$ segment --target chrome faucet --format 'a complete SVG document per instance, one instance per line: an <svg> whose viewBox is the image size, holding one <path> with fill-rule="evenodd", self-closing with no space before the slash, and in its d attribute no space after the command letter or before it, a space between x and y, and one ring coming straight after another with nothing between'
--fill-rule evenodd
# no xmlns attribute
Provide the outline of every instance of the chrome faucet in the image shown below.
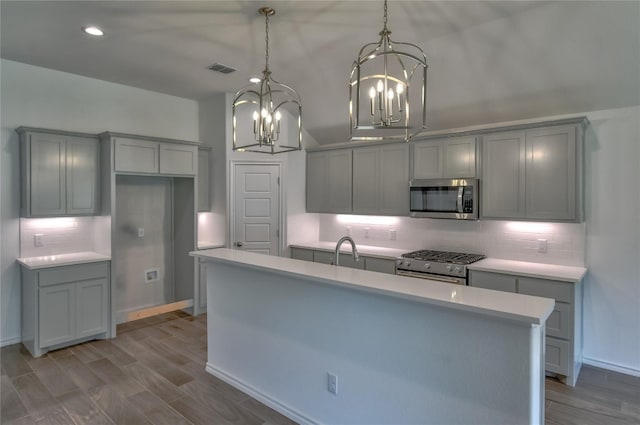
<svg viewBox="0 0 640 425"><path fill-rule="evenodd" d="M354 241L351 237L347 236L342 236L338 241L336 245L335 252L335 265L338 266L339 264L339 251L342 244L346 241L347 241L351 244L352 248L352 255L354 259L354 261L358 261L359 259L359 255Z"/></svg>

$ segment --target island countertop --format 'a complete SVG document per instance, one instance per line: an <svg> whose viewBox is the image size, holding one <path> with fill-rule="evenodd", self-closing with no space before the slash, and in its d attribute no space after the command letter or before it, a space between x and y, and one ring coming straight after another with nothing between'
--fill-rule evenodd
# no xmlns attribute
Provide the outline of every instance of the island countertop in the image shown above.
<svg viewBox="0 0 640 425"><path fill-rule="evenodd" d="M88 252L79 252L45 256L17 258L17 262L24 267L32 270L44 268L72 265L96 262L108 261L112 260L110 256L105 255L94 252L86 251Z"/></svg>
<svg viewBox="0 0 640 425"><path fill-rule="evenodd" d="M234 264L239 266L289 275L296 275L321 283L345 287L376 294L412 300L427 304L471 312L493 317L531 324L539 325L544 323L554 308L554 301L546 298L488 290L421 279L417 279L329 265L223 248L209 250L193 251L190 255L214 262Z"/></svg>

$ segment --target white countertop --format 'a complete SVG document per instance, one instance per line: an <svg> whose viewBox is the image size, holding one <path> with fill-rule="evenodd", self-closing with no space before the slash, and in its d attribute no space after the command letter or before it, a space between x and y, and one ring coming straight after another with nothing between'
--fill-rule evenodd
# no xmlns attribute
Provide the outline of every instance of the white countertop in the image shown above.
<svg viewBox="0 0 640 425"><path fill-rule="evenodd" d="M518 261L491 258L487 258L467 266L468 269L482 271L500 273L505 273L529 277L555 280L575 283L580 281L586 273L587 269L583 267L566 266Z"/></svg>
<svg viewBox="0 0 640 425"><path fill-rule="evenodd" d="M226 246L223 244L206 241L198 241L197 244L197 248L198 250L207 249L220 248Z"/></svg>
<svg viewBox="0 0 640 425"><path fill-rule="evenodd" d="M450 284L428 280L405 277L317 263L223 248L217 249L191 252L190 255L214 262L229 263L251 268L289 275L297 275L306 279L327 284L340 286L376 294L401 298L478 314L530 324L543 324L554 308L554 301L550 299Z"/></svg>
<svg viewBox="0 0 640 425"><path fill-rule="evenodd" d="M377 257L387 259L395 259L399 257L404 253L415 251L412 249L405 249L389 248L374 246L361 245L357 244L356 247L359 254L372 257ZM334 252L336 244L336 242L322 241L313 241L309 242L291 244L290 247L299 248L310 249ZM351 253L351 245L347 242L342 245L340 252Z"/></svg>
<svg viewBox="0 0 640 425"><path fill-rule="evenodd" d="M106 261L110 261L112 257L93 252L77 252L75 253L70 253L55 255L34 257L18 258L16 262L29 269L36 269L60 266Z"/></svg>

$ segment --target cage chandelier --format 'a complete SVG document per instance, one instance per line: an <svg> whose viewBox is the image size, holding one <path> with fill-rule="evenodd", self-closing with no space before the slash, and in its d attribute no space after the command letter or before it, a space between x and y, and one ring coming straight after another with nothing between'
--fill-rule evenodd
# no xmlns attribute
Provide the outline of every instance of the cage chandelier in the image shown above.
<svg viewBox="0 0 640 425"><path fill-rule="evenodd" d="M265 65L260 82L252 84L241 89L234 96L232 111L233 143L233 150L273 154L288 152L302 149L302 107L299 95L294 89L273 79L269 67L269 17L275 15L275 10L268 7L259 8L259 13L265 16ZM281 142L281 132L284 128L288 119L294 120L297 127L297 134L290 132L283 132L289 136L282 139L297 139L297 144L291 145ZM244 127L238 128L238 122L242 122Z"/></svg>
<svg viewBox="0 0 640 425"><path fill-rule="evenodd" d="M387 27L387 0L385 0L383 25L378 42L368 43L361 48L351 71L349 104L351 140L407 140L426 129L427 62L425 53L417 46L411 43L395 42L390 39L391 32Z"/></svg>

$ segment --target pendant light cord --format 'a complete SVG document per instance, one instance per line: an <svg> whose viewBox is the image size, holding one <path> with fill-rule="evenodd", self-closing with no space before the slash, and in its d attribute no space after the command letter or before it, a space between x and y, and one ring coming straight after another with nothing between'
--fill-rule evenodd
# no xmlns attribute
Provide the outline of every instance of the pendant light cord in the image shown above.
<svg viewBox="0 0 640 425"><path fill-rule="evenodd" d="M384 14L383 27L383 31L387 31L387 14L388 16L387 7L387 0L385 0L384 3Z"/></svg>
<svg viewBox="0 0 640 425"><path fill-rule="evenodd" d="M266 13L265 16L266 23L265 28L265 42L266 46L265 51L266 52L265 57L265 71L269 71L269 13Z"/></svg>

